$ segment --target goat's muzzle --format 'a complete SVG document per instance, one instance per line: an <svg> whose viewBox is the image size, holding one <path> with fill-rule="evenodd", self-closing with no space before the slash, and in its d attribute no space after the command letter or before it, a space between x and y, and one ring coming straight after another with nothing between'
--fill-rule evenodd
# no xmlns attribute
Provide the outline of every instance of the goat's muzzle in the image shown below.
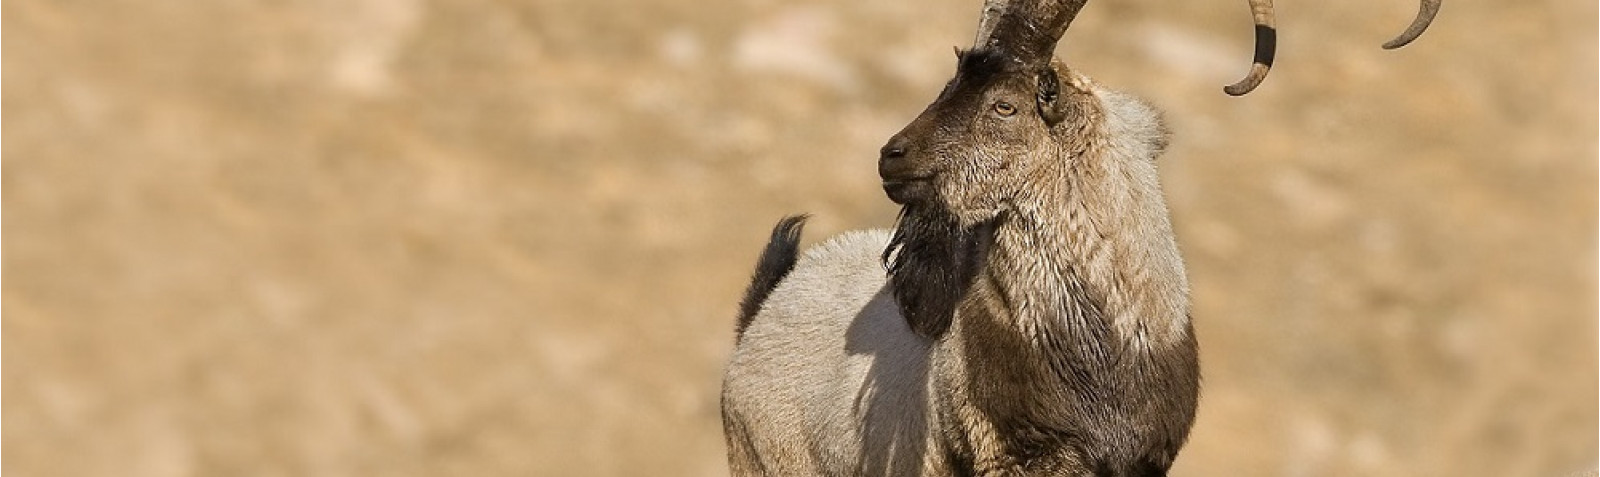
<svg viewBox="0 0 1600 477"><path fill-rule="evenodd" d="M911 148L908 141L898 135L888 142L880 151L878 170L884 191L891 201L903 205L911 202L931 199L935 190L933 186L934 173L917 166L918 161L911 157Z"/></svg>

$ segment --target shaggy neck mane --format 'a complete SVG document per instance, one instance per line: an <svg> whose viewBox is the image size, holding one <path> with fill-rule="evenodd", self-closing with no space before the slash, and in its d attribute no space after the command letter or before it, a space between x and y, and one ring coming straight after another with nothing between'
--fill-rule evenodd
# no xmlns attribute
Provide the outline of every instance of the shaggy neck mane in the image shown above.
<svg viewBox="0 0 1600 477"><path fill-rule="evenodd" d="M966 422L973 440L954 452L980 469L1050 462L1041 465L1103 465L1132 471L1169 466L1191 425L1198 372L1187 314L1186 283L1149 158L1119 155L1116 144L1107 144L1073 159L1051 174L1057 179L1013 200L1005 210L989 221L965 227L950 212L920 205L904 208L885 256L893 292L910 327L920 335L941 342L966 372L945 386L959 395L949 399L983 417L981 423ZM997 449L997 455L978 455L978 449Z"/></svg>
<svg viewBox="0 0 1600 477"><path fill-rule="evenodd" d="M1099 347L1114 341L1105 312L1107 290L1094 287L1083 266L1109 247L1086 221L1088 210L1067 191L1038 195L1028 202L1014 205L990 220L964 227L955 215L936 206L912 205L903 208L884 258L897 302L912 329L926 338L937 339L950 328L958 311L987 313L1035 344L1067 338L1084 346Z"/></svg>
<svg viewBox="0 0 1600 477"><path fill-rule="evenodd" d="M894 295L902 313L913 330L923 337L933 339L942 335L952 323L957 305L966 294L976 274L983 268L994 237L994 220L971 226L962 226L954 215L941 208L921 205L908 205L902 209L897 225L883 258L890 275Z"/></svg>
<svg viewBox="0 0 1600 477"><path fill-rule="evenodd" d="M1159 194L1102 180L1106 177L1126 177L1126 170L1074 161L1074 166L1057 171L1058 179L1014 199L995 218L964 226L955 214L934 205L916 204L904 207L883 258L901 311L916 332L928 338L939 338L951 325L964 302L971 306L991 300L1015 331L1037 341L1051 338L1048 334L1074 334L1104 328L1105 333L1081 337L1091 347L1124 340L1144 347L1177 341L1187 333L1187 288L1180 261L1164 259L1166 254L1177 255Z"/></svg>

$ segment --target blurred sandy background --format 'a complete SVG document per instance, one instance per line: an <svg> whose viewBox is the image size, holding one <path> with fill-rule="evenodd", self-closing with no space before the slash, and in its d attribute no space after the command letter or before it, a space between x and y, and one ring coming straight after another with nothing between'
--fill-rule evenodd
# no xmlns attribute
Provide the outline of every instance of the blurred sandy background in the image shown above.
<svg viewBox="0 0 1600 477"><path fill-rule="evenodd" d="M889 226L895 213L875 179L875 149L930 101L954 67L950 46L970 43L977 0L772 1L768 0L464 0L108 1L20 0L4 2L4 384L4 471L11 476L270 476L725 475L717 402L736 301L771 223L787 212L815 213L807 243L846 229ZM1206 381L1199 421L1174 476L1560 476L1595 467L1597 447L1596 278L1596 2L1586 1L1448 2L1432 30L1409 49L1387 53L1376 47L1411 20L1413 0L1279 1L1279 65L1262 89L1241 100L1219 92L1247 69L1251 37L1244 1L1098 1L1091 3L1059 50L1068 61L1103 83L1141 94L1165 109L1177 134L1163 176L1190 271Z"/></svg>

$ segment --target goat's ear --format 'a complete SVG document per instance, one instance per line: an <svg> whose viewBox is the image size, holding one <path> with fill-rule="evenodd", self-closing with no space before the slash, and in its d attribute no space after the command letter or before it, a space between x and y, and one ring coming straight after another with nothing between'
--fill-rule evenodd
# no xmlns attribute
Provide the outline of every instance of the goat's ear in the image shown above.
<svg viewBox="0 0 1600 477"><path fill-rule="evenodd" d="M1065 109L1060 100L1060 92L1061 86L1059 78L1054 69L1048 66L1043 68L1037 78L1038 86L1037 102L1039 114L1048 126L1053 126L1063 120L1065 115Z"/></svg>

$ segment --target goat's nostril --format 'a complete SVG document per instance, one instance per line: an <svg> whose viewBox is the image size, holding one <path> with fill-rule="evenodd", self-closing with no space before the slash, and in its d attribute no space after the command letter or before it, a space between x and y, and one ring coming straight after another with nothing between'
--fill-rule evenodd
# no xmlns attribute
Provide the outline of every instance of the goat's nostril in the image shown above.
<svg viewBox="0 0 1600 477"><path fill-rule="evenodd" d="M901 134L897 134L889 139L880 149L880 160L899 159L906 157L909 152L911 141L905 136Z"/></svg>
<svg viewBox="0 0 1600 477"><path fill-rule="evenodd" d="M896 145L885 145L880 151L880 156L883 158L903 158L907 153L903 147Z"/></svg>

